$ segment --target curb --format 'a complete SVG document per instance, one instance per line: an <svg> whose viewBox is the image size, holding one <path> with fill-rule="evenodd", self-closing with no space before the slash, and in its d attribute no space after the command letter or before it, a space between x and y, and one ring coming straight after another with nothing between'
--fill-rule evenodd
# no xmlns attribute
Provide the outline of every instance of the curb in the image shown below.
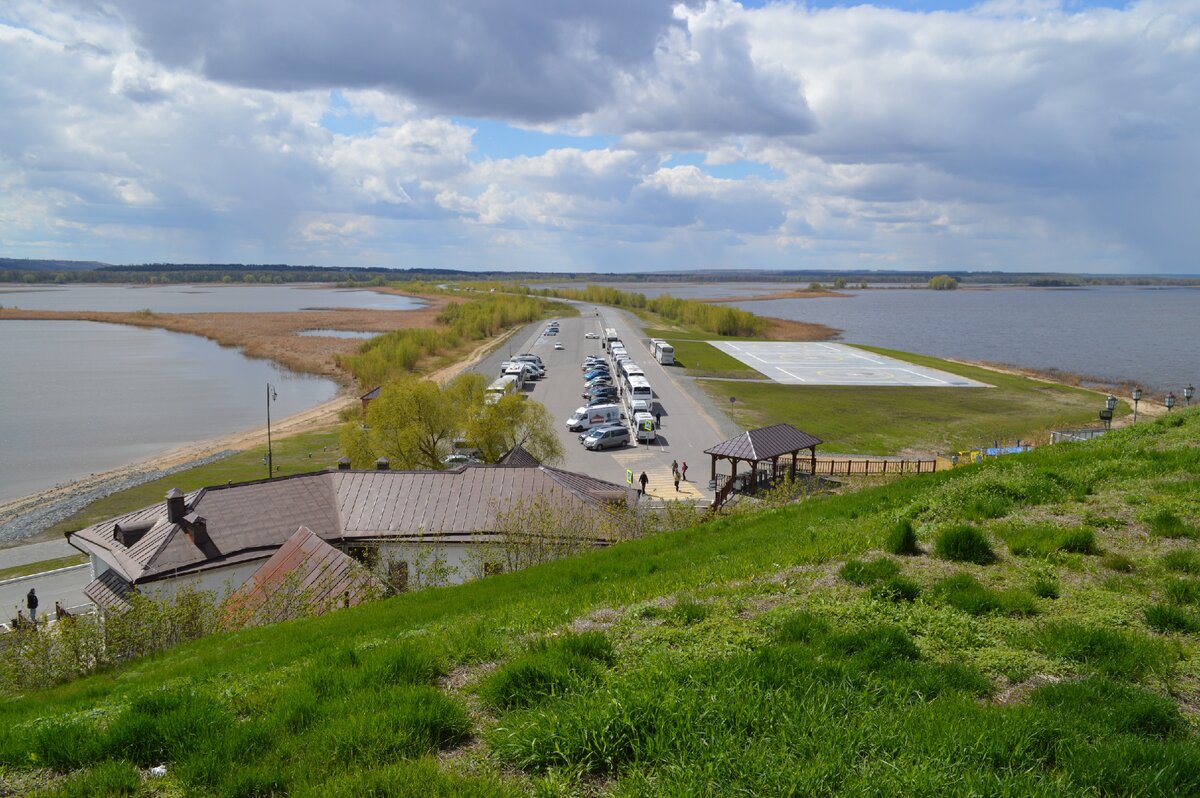
<svg viewBox="0 0 1200 798"><path fill-rule="evenodd" d="M77 565L26 575L5 580L0 580L0 587L18 583L36 578L70 571L82 568L90 568L90 563L83 563Z"/></svg>

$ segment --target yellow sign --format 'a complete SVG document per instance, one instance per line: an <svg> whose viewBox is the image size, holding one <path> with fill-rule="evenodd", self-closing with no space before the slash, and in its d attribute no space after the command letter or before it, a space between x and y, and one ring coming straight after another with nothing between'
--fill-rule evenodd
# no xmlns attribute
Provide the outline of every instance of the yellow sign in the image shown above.
<svg viewBox="0 0 1200 798"><path fill-rule="evenodd" d="M633 473L632 469L626 469L626 480L628 485L632 486L633 482Z"/></svg>

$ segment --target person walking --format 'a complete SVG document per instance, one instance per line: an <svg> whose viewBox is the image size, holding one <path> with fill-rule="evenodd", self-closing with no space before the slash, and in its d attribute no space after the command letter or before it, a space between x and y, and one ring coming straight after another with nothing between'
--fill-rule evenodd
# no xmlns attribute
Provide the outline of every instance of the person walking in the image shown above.
<svg viewBox="0 0 1200 798"><path fill-rule="evenodd" d="M677 470L674 474L674 481L676 493L680 491L680 474Z"/></svg>
<svg viewBox="0 0 1200 798"><path fill-rule="evenodd" d="M37 609L39 602L35 589L31 588L27 594L27 606L31 620L36 627L37 622Z"/></svg>
<svg viewBox="0 0 1200 798"><path fill-rule="evenodd" d="M673 459L671 467L672 474L674 478L678 479L680 473L679 469L679 465L677 461Z"/></svg>
<svg viewBox="0 0 1200 798"><path fill-rule="evenodd" d="M646 491L646 487L649 480L647 474L643 471L640 476L638 480L641 486L640 495L645 495Z"/></svg>
<svg viewBox="0 0 1200 798"><path fill-rule="evenodd" d="M661 411L655 411L654 415L656 426L657 428L661 428Z"/></svg>
<svg viewBox="0 0 1200 798"><path fill-rule="evenodd" d="M683 461L681 465L681 476L684 481L686 481L686 475L688 467L686 461Z"/></svg>

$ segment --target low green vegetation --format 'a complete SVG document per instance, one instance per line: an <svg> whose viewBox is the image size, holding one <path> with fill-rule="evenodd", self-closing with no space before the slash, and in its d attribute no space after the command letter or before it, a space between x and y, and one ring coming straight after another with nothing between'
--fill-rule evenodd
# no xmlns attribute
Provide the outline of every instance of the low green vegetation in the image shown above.
<svg viewBox="0 0 1200 798"><path fill-rule="evenodd" d="M1034 524L1011 524L996 533L1007 543L1010 553L1017 556L1026 556L1049 557L1059 553L1071 553L1089 555L1100 554L1094 531L1086 527L1068 528L1046 522Z"/></svg>
<svg viewBox="0 0 1200 798"><path fill-rule="evenodd" d="M662 337L674 347L674 355L675 365L686 370L688 376L714 377L728 379L767 379L764 375L730 355L703 341L694 341L673 337L673 333L665 333L653 337Z"/></svg>
<svg viewBox="0 0 1200 798"><path fill-rule="evenodd" d="M0 569L0 580L12 579L23 576L45 572L81 564L87 562L87 555L78 554L10 567Z"/></svg>
<svg viewBox="0 0 1200 798"><path fill-rule="evenodd" d="M967 524L957 524L940 531L935 541L935 551L938 556L951 561L974 563L980 565L990 565L997 559L988 540L977 527Z"/></svg>
<svg viewBox="0 0 1200 798"><path fill-rule="evenodd" d="M405 328L379 335L363 343L358 353L341 357L338 362L352 374L361 386L374 386L409 375L430 358L455 351L467 344L486 339L515 326L551 316L570 316L578 314L570 305L510 294L482 294L470 300L450 302L437 316L437 326L430 328Z"/></svg>
<svg viewBox="0 0 1200 798"><path fill-rule="evenodd" d="M589 285L581 289L523 289L534 295L564 298L578 301L624 308L635 311L646 311L668 321L693 329L723 336L759 336L768 330L771 321L750 312L727 306L712 304L664 295L648 299L644 294L623 291L609 287Z"/></svg>
<svg viewBox="0 0 1200 798"><path fill-rule="evenodd" d="M950 372L994 387L986 388L941 388L830 386L799 386L704 379L697 382L741 427L750 428L785 422L823 438L826 452L886 455L908 450L954 452L1017 440L1047 442L1050 429L1095 424L1097 411L1103 402L1095 392L910 353L865 346L859 347L918 365ZM1122 405L1118 415L1128 412Z"/></svg>
<svg viewBox="0 0 1200 798"><path fill-rule="evenodd" d="M1197 541L1153 535L1149 523L1158 509L1194 519L1199 498L1177 488L1200 472L1200 411L1122 429L1086 444L1064 445L771 510L735 515L451 588L424 590L321 617L204 638L52 689L10 695L0 706L0 793L40 778L42 795L565 795L1190 795L1200 793L1200 645L1191 624L1195 621L1191 569ZM1042 524L1067 530L1091 529L1099 556L1067 552L1014 555L1003 535ZM882 555L901 520L908 520L918 551L935 551L946 530L971 529L965 563L922 554ZM992 565L975 565L980 539L993 551ZM1129 573L1107 567L1116 552L1132 563ZM977 498L1003 497L980 519ZM149 777L147 767L165 763L166 776ZM1119 518L1120 524L1091 525L1095 517Z"/></svg>

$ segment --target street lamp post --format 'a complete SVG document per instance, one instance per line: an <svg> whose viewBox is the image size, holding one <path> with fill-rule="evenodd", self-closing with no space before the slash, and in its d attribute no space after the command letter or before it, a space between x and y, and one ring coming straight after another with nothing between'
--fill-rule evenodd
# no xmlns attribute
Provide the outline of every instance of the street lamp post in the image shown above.
<svg viewBox="0 0 1200 798"><path fill-rule="evenodd" d="M1172 410L1176 402L1176 398L1173 392L1167 394L1165 401L1165 405L1169 413Z"/></svg>
<svg viewBox="0 0 1200 798"><path fill-rule="evenodd" d="M1114 395L1110 393L1105 400L1105 407L1099 413L1100 418L1104 421L1106 430L1110 430L1115 408L1118 401Z"/></svg>
<svg viewBox="0 0 1200 798"><path fill-rule="evenodd" d="M270 410L271 402L277 398L277 394L269 382L266 385L266 406L267 424L268 446L268 456L267 460L268 470L268 478L271 478L273 474L273 454L271 432L271 427Z"/></svg>
<svg viewBox="0 0 1200 798"><path fill-rule="evenodd" d="M1186 406L1190 408L1190 404L1193 397L1195 393L1195 389L1193 385L1189 383L1184 389L1183 393L1185 400Z"/></svg>
<svg viewBox="0 0 1200 798"><path fill-rule="evenodd" d="M1133 423L1136 424L1138 412L1138 404L1143 395L1143 391L1140 386L1136 386L1133 390L1131 396L1134 403L1134 412Z"/></svg>

